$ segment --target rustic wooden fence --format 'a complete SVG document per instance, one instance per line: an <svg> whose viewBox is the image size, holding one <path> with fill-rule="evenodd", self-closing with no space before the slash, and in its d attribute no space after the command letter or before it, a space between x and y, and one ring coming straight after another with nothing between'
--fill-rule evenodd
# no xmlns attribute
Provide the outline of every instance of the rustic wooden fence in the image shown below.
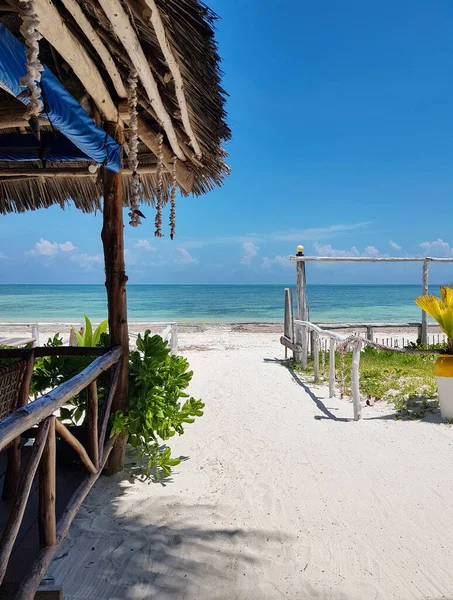
<svg viewBox="0 0 453 600"><path fill-rule="evenodd" d="M34 442L27 461L18 478L12 506L0 543L0 583L3 581L11 554L24 514L27 502L36 473L39 478L39 502L38 515L41 549L37 559L20 585L16 596L17 600L32 600L37 589L57 549L67 532L83 501L102 472L114 444L115 438L106 439L112 403L118 382L120 359L122 351L119 347L108 350L101 348L55 347L39 347L28 350L14 349L0 350L0 358L23 358L28 355L29 364L33 364L33 357L57 355L99 355L91 364L74 377L29 404L23 403L11 414L0 421L0 451L17 442L22 434L33 427L38 426ZM71 498L60 518L56 520L55 498L56 494L56 435L67 442L78 454L88 473ZM85 389L87 389L87 412L88 440L86 449L55 415L64 404ZM97 376L112 367L109 388L102 407L102 414L98 416ZM26 374L28 385L33 371L31 367Z"/></svg>

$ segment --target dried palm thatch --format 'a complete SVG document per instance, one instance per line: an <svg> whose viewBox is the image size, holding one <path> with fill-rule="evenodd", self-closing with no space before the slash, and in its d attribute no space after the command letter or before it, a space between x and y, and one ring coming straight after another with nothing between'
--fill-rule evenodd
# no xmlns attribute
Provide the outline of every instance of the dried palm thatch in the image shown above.
<svg viewBox="0 0 453 600"><path fill-rule="evenodd" d="M226 123L224 105L226 95L221 86L218 54L214 34L215 14L198 0L34 0L40 23L40 58L100 127L104 121L117 121L123 129L125 139L122 162L124 204L130 205L130 173L128 162L128 114L126 92L127 80L132 68L138 72L139 165L142 202L154 205L156 200L158 136L163 133L163 201L170 197L173 164L176 156L176 179L182 194L203 194L220 184L229 172L222 143L230 138L230 131ZM101 208L102 186L99 180L102 170L92 174L88 170L92 160L60 163L40 160L21 162L0 161L0 213L19 212L72 202L83 211L90 212ZM32 132L23 117L24 105L0 88L0 147L2 134ZM0 21L22 42L17 0L9 0L9 4L0 7ZM40 121L42 131L53 131L43 115Z"/></svg>

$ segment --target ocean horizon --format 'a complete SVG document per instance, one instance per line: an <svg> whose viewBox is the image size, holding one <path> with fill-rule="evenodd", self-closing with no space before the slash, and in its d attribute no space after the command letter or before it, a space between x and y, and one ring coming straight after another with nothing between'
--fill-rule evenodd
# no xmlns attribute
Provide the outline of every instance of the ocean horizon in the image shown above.
<svg viewBox="0 0 453 600"><path fill-rule="evenodd" d="M130 321L166 321L215 323L256 322L278 322L283 320L283 296L285 287L292 287L295 300L295 284L129 284L127 289L128 299L128 316ZM316 322L363 322L367 321L408 322L420 321L421 312L414 302L414 298L421 293L421 285L409 284L308 284L307 291L310 319ZM103 284L0 284L0 322L81 322L85 313L95 322L107 317L107 309L105 288Z"/></svg>

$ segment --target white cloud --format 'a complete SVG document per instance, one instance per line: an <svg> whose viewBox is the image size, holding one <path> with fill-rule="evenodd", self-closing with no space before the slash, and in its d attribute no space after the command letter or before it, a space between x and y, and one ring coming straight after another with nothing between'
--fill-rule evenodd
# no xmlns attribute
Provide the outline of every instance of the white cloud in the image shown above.
<svg viewBox="0 0 453 600"><path fill-rule="evenodd" d="M375 257L379 255L379 251L376 247L372 246L367 246L364 251L364 254L367 256Z"/></svg>
<svg viewBox="0 0 453 600"><path fill-rule="evenodd" d="M9 257L3 253L1 251L0 253L0 260L7 260Z"/></svg>
<svg viewBox="0 0 453 600"><path fill-rule="evenodd" d="M373 222L369 221L349 224L337 224L324 227L301 229L294 228L287 230L262 233L255 233L251 232L243 235L221 236L199 240L189 240L181 242L180 246L186 248L195 248L209 245L235 243L245 243L249 242L255 244L270 242L286 242L299 243L303 244L307 241L315 241L320 239L331 238L340 233L365 228Z"/></svg>
<svg viewBox="0 0 453 600"><path fill-rule="evenodd" d="M250 241L245 241L242 246L242 257L240 261L242 264L246 265L250 264L257 254L259 249L260 248Z"/></svg>
<svg viewBox="0 0 453 600"><path fill-rule="evenodd" d="M188 252L185 248L179 247L178 246L177 250L180 254L177 258L177 262L180 264L198 264L199 261Z"/></svg>
<svg viewBox="0 0 453 600"><path fill-rule="evenodd" d="M35 244L35 248L30 251L28 251L25 253L35 256L52 256L57 254L61 252L70 252L76 249L74 245L71 241L67 241L62 243L56 242L52 242L41 237L40 241Z"/></svg>
<svg viewBox="0 0 453 600"><path fill-rule="evenodd" d="M431 242L426 241L420 244L420 247L423 249L424 253L439 257L453 257L453 249L448 243L444 241L440 238Z"/></svg>
<svg viewBox="0 0 453 600"><path fill-rule="evenodd" d="M389 241L389 246L393 249L397 251L403 250L402 249L402 247L398 244L392 240Z"/></svg>
<svg viewBox="0 0 453 600"><path fill-rule="evenodd" d="M152 246L151 245L148 240L144 239L140 239L135 245L136 248L141 248L147 251L149 251L156 252L156 248Z"/></svg>
<svg viewBox="0 0 453 600"><path fill-rule="evenodd" d="M263 257L260 266L261 270L269 271L273 269L273 266L276 266L286 268L294 268L294 264L290 260L290 255L284 256L278 255L272 258L267 257Z"/></svg>
<svg viewBox="0 0 453 600"><path fill-rule="evenodd" d="M324 227L303 229L302 230L292 229L285 231L271 233L267 239L274 241L297 242L302 244L307 241L316 240L324 238L329 238L338 233L364 228L372 222L359 222L361 223L349 224L337 224Z"/></svg>
<svg viewBox="0 0 453 600"><path fill-rule="evenodd" d="M316 242L313 246L316 255L320 256L339 257L355 256L359 256L360 254L356 247L354 246L350 249L343 250L334 248L329 244L321 245Z"/></svg>
<svg viewBox="0 0 453 600"><path fill-rule="evenodd" d="M104 262L104 258L102 254L98 254L90 255L86 253L82 253L71 256L71 261L79 264L80 268L89 271L94 270L98 265L102 265Z"/></svg>

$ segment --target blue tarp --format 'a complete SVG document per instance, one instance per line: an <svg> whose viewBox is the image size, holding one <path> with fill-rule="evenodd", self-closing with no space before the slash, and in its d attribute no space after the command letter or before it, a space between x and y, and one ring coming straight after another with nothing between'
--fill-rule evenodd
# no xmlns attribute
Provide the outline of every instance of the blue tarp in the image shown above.
<svg viewBox="0 0 453 600"><path fill-rule="evenodd" d="M37 139L34 134L4 134L0 136L0 161L27 161L38 160L61 161L82 161L87 160L87 156L69 140L61 134L57 132L41 132L41 140Z"/></svg>
<svg viewBox="0 0 453 600"><path fill-rule="evenodd" d="M42 97L45 107L45 116L50 122L57 129L77 147L86 158L105 165L110 170L116 172L120 170L121 146L95 124L85 111L45 65L41 78ZM25 46L11 34L12 33L0 22L0 85L17 98L26 88L19 86L19 79L26 75L26 61ZM24 104L28 104L29 99L25 98L19 98ZM4 136L0 136L0 144Z"/></svg>

